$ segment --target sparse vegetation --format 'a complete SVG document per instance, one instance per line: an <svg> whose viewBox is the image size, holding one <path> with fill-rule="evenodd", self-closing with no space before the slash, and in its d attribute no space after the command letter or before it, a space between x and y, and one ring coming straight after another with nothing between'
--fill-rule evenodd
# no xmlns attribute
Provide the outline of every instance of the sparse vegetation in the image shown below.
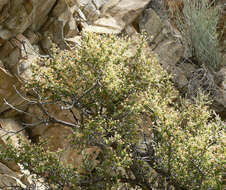
<svg viewBox="0 0 226 190"><path fill-rule="evenodd" d="M219 19L219 10L216 6L212 6L215 1L203 0L198 1L194 0L183 0L183 9L182 13L177 14L177 25L183 37L183 42L185 46L189 49L191 55L197 60L200 65L203 65L209 68L218 69L225 63L220 52L219 43L218 39L219 39L218 35L221 35L217 31L217 27Z"/></svg>

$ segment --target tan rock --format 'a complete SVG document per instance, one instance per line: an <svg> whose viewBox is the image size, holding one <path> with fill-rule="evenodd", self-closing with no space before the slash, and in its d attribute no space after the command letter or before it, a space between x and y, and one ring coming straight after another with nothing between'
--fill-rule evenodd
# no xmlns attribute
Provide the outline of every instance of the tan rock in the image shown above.
<svg viewBox="0 0 226 190"><path fill-rule="evenodd" d="M80 1L82 0L66 0L67 4L71 7L75 6L73 5L79 6L80 5Z"/></svg>
<svg viewBox="0 0 226 190"><path fill-rule="evenodd" d="M56 0L48 0L30 1L19 0L15 1L8 1L6 4L10 6L10 10L8 12L8 17L2 24L3 28L8 31L8 35L3 39L9 39L13 37L19 33L23 33L28 27L30 27L34 30L39 30L41 26L45 23L48 17L48 15L52 8Z"/></svg>
<svg viewBox="0 0 226 190"><path fill-rule="evenodd" d="M0 13L1 11L0 18L0 23L4 22L7 18L8 18L9 14L8 12L10 7L9 4L9 0L2 0L0 3Z"/></svg>
<svg viewBox="0 0 226 190"><path fill-rule="evenodd" d="M145 31L147 34L149 38L150 45L153 51L158 54L159 60L160 62L165 69L170 72L175 71L173 74L174 75L179 72L179 70L174 68L176 63L184 56L184 48L177 40L178 34L176 34L176 32L173 27L171 27L170 23L166 21L163 22L162 20L153 9L150 8L145 10L143 15L140 16L139 23L139 27L141 31Z"/></svg>
<svg viewBox="0 0 226 190"><path fill-rule="evenodd" d="M66 37L72 37L72 36L77 34L78 32L77 26L74 20L72 11L76 11L78 9L71 8L67 2L68 1L62 0L58 0L56 5L50 15L51 18L45 27L45 31L46 29L48 31L51 27L51 31L50 32L54 42L62 49L70 49L64 38L64 34L68 36ZM77 3L77 1L70 1L69 3L72 5ZM50 28L48 23L52 24ZM65 27L66 25L66 29Z"/></svg>
<svg viewBox="0 0 226 190"><path fill-rule="evenodd" d="M20 34L18 34L15 38L11 39L11 42L15 48L12 51L4 60L3 58L4 63L13 75L15 75L20 78L27 79L29 79L32 74L30 68L31 64L37 60L39 56L38 56L37 52L35 52L33 47L30 43L30 42L24 35Z"/></svg>
<svg viewBox="0 0 226 190"><path fill-rule="evenodd" d="M22 103L23 101L15 92L14 88L12 87L14 86L17 88L19 88L20 84L16 77L13 76L8 73L7 71L0 67L0 106L0 113L10 108L6 104L5 105L3 99L5 99L10 103L14 105L18 105Z"/></svg>
<svg viewBox="0 0 226 190"><path fill-rule="evenodd" d="M80 7L82 11L86 17L87 21L91 23L96 20L97 20L100 15L100 11L96 5L94 4L95 2L88 0L81 0L80 3ZM101 0L98 0L99 4Z"/></svg>
<svg viewBox="0 0 226 190"><path fill-rule="evenodd" d="M48 133L51 135L48 137L56 135L57 136L59 136L60 134L64 134L64 130L65 131L65 135L62 136L64 136L68 134L71 134L71 129L67 127L61 126L57 124L49 124L47 125L39 125L30 129L30 133L31 137L41 136L45 135L48 136L47 133ZM61 110L59 106L55 105L49 105L46 109L52 116L60 120L62 120L68 122L74 122L74 118L71 112L67 110ZM36 106L30 106L27 111L33 115L35 116L39 116L40 118L44 115L43 114L40 109ZM39 121L34 117L26 116L25 114L24 119L24 121L27 123L35 123ZM77 109L73 109L73 112L77 119L80 120L80 114L78 110ZM48 130L53 132L48 132L47 132ZM64 146L58 146L59 148ZM58 142L60 143L62 142L60 142L62 139ZM56 129L56 131L53 130ZM61 130L62 128L62 132Z"/></svg>
<svg viewBox="0 0 226 190"><path fill-rule="evenodd" d="M23 48L23 46L27 46L32 50L31 44L36 44L42 39L42 35L47 34L46 31L53 34L53 38L56 43L63 48L67 47L64 38L64 33L67 37L71 37L77 34L78 30L75 22L73 17L73 13L76 9L71 10L69 6L78 6L79 2L78 0L41 0L37 1L35 0L31 0L27 1L23 0L11 1L5 0L0 2L0 10L2 9L4 11L0 11L0 56L5 65L11 69L11 67L17 65L24 57L20 58L21 50L23 55L26 49L31 56L22 65L23 69L27 68L28 62L34 58L35 54L34 52L28 51L27 47ZM18 74L16 68L14 68L11 70L12 74ZM28 73L26 72L24 77L27 77ZM18 37L23 35L23 38ZM51 24L54 27L50 27ZM67 27L64 29L65 25Z"/></svg>
<svg viewBox="0 0 226 190"><path fill-rule="evenodd" d="M0 3L0 10L1 12L3 8L8 2L8 0L2 0Z"/></svg>
<svg viewBox="0 0 226 190"><path fill-rule="evenodd" d="M10 187L17 187L26 188L26 187L19 179L9 175L5 174L0 174L0 188L3 190L9 190L13 189Z"/></svg>
<svg viewBox="0 0 226 190"><path fill-rule="evenodd" d="M120 33L127 25L131 24L138 15L142 12L145 7L150 1L151 0L120 0L122 1L116 0L111 0L113 1L108 1L102 6L101 10L101 14L100 18L96 20L93 24L85 28L85 30L102 33Z"/></svg>
<svg viewBox="0 0 226 190"><path fill-rule="evenodd" d="M20 146L19 143L20 138L21 140L26 142L28 141L26 133L23 126L18 123L15 119L0 119L0 136L2 140L6 143L10 142L10 144L16 148ZM7 139L10 137L9 142Z"/></svg>
<svg viewBox="0 0 226 190"><path fill-rule="evenodd" d="M0 162L0 174L4 174L17 178L19 178L18 172L17 174L15 171L13 171L5 165Z"/></svg>
<svg viewBox="0 0 226 190"><path fill-rule="evenodd" d="M155 54L156 52L159 56L160 63L162 64L163 68L170 71L171 68L176 66L174 65L183 57L184 53L184 49L182 45L178 43L175 39L171 38L166 38L165 40L158 44L158 45L155 50Z"/></svg>
<svg viewBox="0 0 226 190"><path fill-rule="evenodd" d="M49 14L56 2L56 0L32 0L32 10L30 18L31 22L32 21L30 26L29 27L30 30L36 32L42 28L44 24L45 23L46 23L49 18Z"/></svg>
<svg viewBox="0 0 226 190"><path fill-rule="evenodd" d="M67 38L71 38L75 36L79 33L76 22L74 19L70 19L70 21L66 23L66 24L64 28L64 37Z"/></svg>
<svg viewBox="0 0 226 190"><path fill-rule="evenodd" d="M127 34L125 35L132 36L139 34L138 33L134 26L130 24L130 26L129 24L126 28L125 26L124 32Z"/></svg>
<svg viewBox="0 0 226 190"><path fill-rule="evenodd" d="M92 170L98 163L98 161L96 159L100 152L100 149L97 147L93 147L87 148L83 150L81 152L70 147L68 147L68 148L64 150L62 157L60 159L64 165L71 165L72 167L80 169L80 171L85 173L86 172L81 166L82 161L87 157L85 156L90 156L90 161L92 161L92 166L90 163L90 170Z"/></svg>
<svg viewBox="0 0 226 190"><path fill-rule="evenodd" d="M157 36L161 33L163 26L162 22L160 18L155 12L153 9L146 9L144 12L143 16L141 18L139 23L139 27L141 31L145 31L150 38L151 38L150 41L151 41L155 40Z"/></svg>
<svg viewBox="0 0 226 190"><path fill-rule="evenodd" d="M119 23L120 22L115 19L116 18L110 17L103 17L105 18L101 18L96 21L95 21L93 25L87 25L85 29L86 31L100 33L111 33L115 34L116 32L116 34L121 32L124 27L125 26L121 26L122 24L123 23L119 24Z"/></svg>
<svg viewBox="0 0 226 190"><path fill-rule="evenodd" d="M1 24L7 32L7 35L1 35L1 38L8 40L13 37L20 33L24 32L30 25L32 22L32 20L30 18L31 14L26 8L26 3L24 4L22 0L17 0L19 1L9 1L8 4L10 4L9 15L7 19ZM30 1L27 1L27 3L30 3Z"/></svg>
<svg viewBox="0 0 226 190"><path fill-rule="evenodd" d="M40 1L31 0L27 1L23 0L12 1L4 0L0 2L0 59L2 62L0 70L0 113L5 110L10 108L2 103L4 98L8 101L13 105L19 105L22 101L16 94L13 88L13 84L19 88L19 82L17 77L28 78L31 74L29 68L31 63L38 57L33 48L30 44L38 43L42 34L37 32L43 25L49 19L49 14L55 4L56 0L38 0ZM9 70L12 75L9 74L3 67ZM21 33L25 33L26 37Z"/></svg>

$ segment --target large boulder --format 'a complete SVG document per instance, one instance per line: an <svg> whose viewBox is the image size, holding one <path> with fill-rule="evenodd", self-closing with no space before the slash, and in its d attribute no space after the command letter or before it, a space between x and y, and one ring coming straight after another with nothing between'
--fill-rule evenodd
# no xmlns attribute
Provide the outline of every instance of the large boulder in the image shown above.
<svg viewBox="0 0 226 190"><path fill-rule="evenodd" d="M100 18L94 21L92 25L88 25L85 29L89 31L92 31L102 33L120 33L123 29L134 21L145 8L150 1L151 0L120 0L122 1L116 0L110 0L103 4L100 11L101 13Z"/></svg>

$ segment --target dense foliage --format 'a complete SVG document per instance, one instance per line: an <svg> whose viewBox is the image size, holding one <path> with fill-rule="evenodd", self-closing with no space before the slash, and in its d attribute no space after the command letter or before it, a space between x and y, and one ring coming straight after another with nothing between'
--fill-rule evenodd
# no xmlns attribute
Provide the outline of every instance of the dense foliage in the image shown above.
<svg viewBox="0 0 226 190"><path fill-rule="evenodd" d="M0 159L10 159L23 164L25 168L47 179L46 183L53 184L60 190L65 186L75 189L103 189L132 188L151 189L155 187L159 189L173 186L177 189L220 189L224 170L223 166L225 162L225 139L224 124L213 111L209 110L207 97L201 94L195 100L187 100L179 97L178 93L171 84L170 77L160 66L154 54L149 51L145 43L145 37L142 36L132 40L128 38L111 35L99 35L91 33L82 34L81 45L72 51L60 50L53 46L51 58L41 58L33 67L33 79L26 84L26 91L35 90L32 99L45 107L50 103L58 105L63 110L68 109L73 113L74 108L81 114L78 119L74 114L74 122L68 126L73 128L73 132L70 138L72 146L78 150L84 150L88 147L96 146L101 150L97 158L98 162L94 162L92 155L87 154L83 151L80 152L85 155L80 169L67 168L60 164L55 154L44 150L42 145L29 146L25 144L17 150L10 146L0 154ZM47 121L54 121L54 117Z"/></svg>

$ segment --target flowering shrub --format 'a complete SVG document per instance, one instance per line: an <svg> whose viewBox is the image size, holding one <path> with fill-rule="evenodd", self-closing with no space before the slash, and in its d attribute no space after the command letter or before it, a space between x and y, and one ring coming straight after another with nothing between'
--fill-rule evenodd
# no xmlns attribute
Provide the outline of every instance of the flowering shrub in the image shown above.
<svg viewBox="0 0 226 190"><path fill-rule="evenodd" d="M201 95L192 101L181 98L171 83L170 77L160 66L154 54L146 51L145 37L141 36L135 41L125 37L118 37L114 35L99 35L91 33L82 34L81 46L72 51L60 50L53 46L51 58L42 58L33 67L33 78L25 84L27 90L34 89L38 97L34 96L33 100L38 99L39 105L48 106L48 102L59 105L62 110L69 109L72 113L74 108L79 110L80 118L75 118L73 123L67 125L73 128L71 143L76 150L83 150L88 147L97 146L101 151L94 166L92 155L87 155L81 164L84 172L74 169L67 169L60 165L53 153L43 152L38 157L35 153L41 149L39 145L30 147L26 145L18 151L9 146L7 150L1 152L0 158L12 159L24 165L34 173L43 176L43 171L49 184L53 183L59 190L66 186L75 189L113 189L138 187L145 190L155 188L169 188L173 186L177 189L220 189L222 182L224 155L225 140L224 123L208 108L208 102L205 96ZM57 120L50 118L51 123ZM51 178L50 175L57 176Z"/></svg>

